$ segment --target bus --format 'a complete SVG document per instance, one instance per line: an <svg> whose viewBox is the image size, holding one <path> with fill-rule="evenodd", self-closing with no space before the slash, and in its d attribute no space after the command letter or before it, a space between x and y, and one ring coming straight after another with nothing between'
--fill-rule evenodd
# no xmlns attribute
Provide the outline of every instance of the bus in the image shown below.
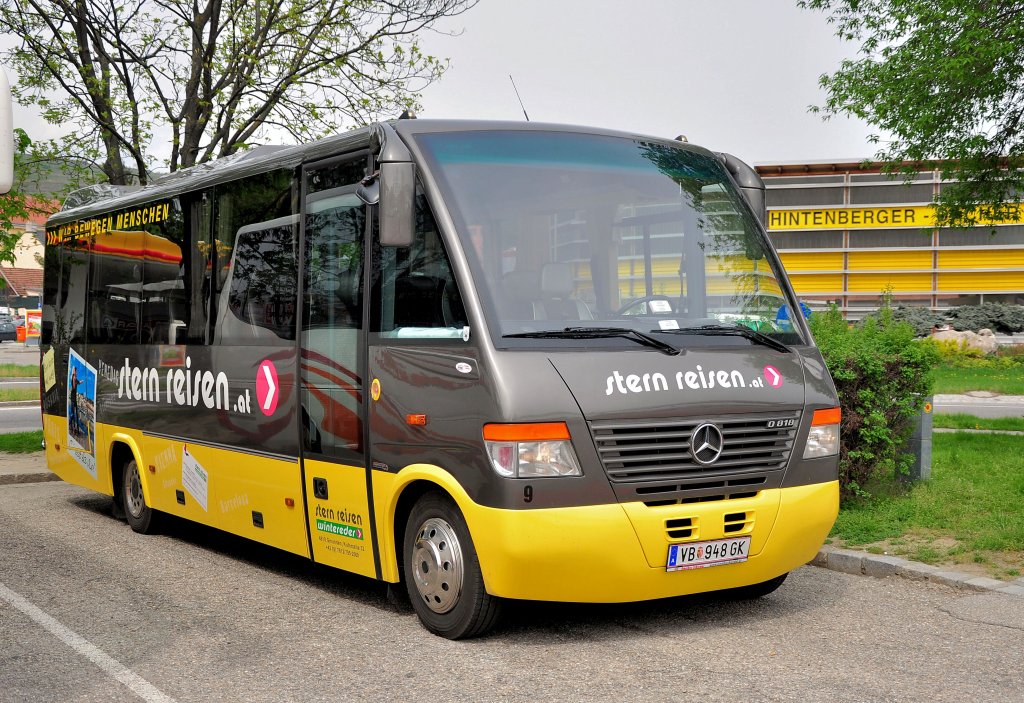
<svg viewBox="0 0 1024 703"><path fill-rule="evenodd" d="M738 599L763 596L815 556L838 511L839 405L833 383L802 314L764 227L763 183L741 160L676 140L597 129L547 124L407 119L384 122L301 146L259 148L168 176L142 189L100 188L49 219L45 255L41 390L47 465L64 480L113 497L114 510L138 533L152 533L171 514L402 588L426 629L453 640L487 633L508 600L617 603L724 590Z"/></svg>

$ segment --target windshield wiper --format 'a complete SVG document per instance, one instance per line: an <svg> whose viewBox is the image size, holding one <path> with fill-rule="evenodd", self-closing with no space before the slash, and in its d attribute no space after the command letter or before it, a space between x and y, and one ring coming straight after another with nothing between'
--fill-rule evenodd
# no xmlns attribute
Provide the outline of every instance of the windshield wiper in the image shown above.
<svg viewBox="0 0 1024 703"><path fill-rule="evenodd" d="M567 327L561 330L554 330L520 333L503 335L504 338L533 338L540 339L549 338L572 339L622 338L634 340L638 343L658 350L668 355L680 355L680 350L647 334L634 329L609 327Z"/></svg>
<svg viewBox="0 0 1024 703"><path fill-rule="evenodd" d="M692 327L686 327L678 329L654 330L666 334L689 334L709 336L742 336L758 344L764 345L785 353L792 352L787 346L774 339L747 327L738 325L733 327L718 325L701 325Z"/></svg>

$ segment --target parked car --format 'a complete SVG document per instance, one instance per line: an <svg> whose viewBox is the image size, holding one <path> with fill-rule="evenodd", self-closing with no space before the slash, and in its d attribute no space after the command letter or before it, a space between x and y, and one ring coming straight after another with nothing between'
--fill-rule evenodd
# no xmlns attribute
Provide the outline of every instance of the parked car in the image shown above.
<svg viewBox="0 0 1024 703"><path fill-rule="evenodd" d="M12 321L8 320L6 321L0 321L0 342L5 341L16 341L16 326Z"/></svg>

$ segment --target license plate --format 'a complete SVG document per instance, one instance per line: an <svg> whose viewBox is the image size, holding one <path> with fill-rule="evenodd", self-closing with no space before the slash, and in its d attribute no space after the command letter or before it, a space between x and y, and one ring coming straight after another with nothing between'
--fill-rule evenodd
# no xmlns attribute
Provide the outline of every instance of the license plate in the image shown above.
<svg viewBox="0 0 1024 703"><path fill-rule="evenodd" d="M691 543L670 545L667 558L666 571L676 571L710 567L747 561L751 536L742 537Z"/></svg>

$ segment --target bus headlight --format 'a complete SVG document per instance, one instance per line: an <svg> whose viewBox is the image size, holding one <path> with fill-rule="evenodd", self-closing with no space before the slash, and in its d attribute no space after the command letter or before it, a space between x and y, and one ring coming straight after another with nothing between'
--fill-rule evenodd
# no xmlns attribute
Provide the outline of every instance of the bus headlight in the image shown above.
<svg viewBox="0 0 1024 703"><path fill-rule="evenodd" d="M812 422L804 452L802 458L818 458L839 454L841 412L839 407L814 411Z"/></svg>
<svg viewBox="0 0 1024 703"><path fill-rule="evenodd" d="M581 476L582 472L571 442L566 423L531 423L527 424L489 424L484 427L484 439L491 465L499 475L514 478Z"/></svg>

